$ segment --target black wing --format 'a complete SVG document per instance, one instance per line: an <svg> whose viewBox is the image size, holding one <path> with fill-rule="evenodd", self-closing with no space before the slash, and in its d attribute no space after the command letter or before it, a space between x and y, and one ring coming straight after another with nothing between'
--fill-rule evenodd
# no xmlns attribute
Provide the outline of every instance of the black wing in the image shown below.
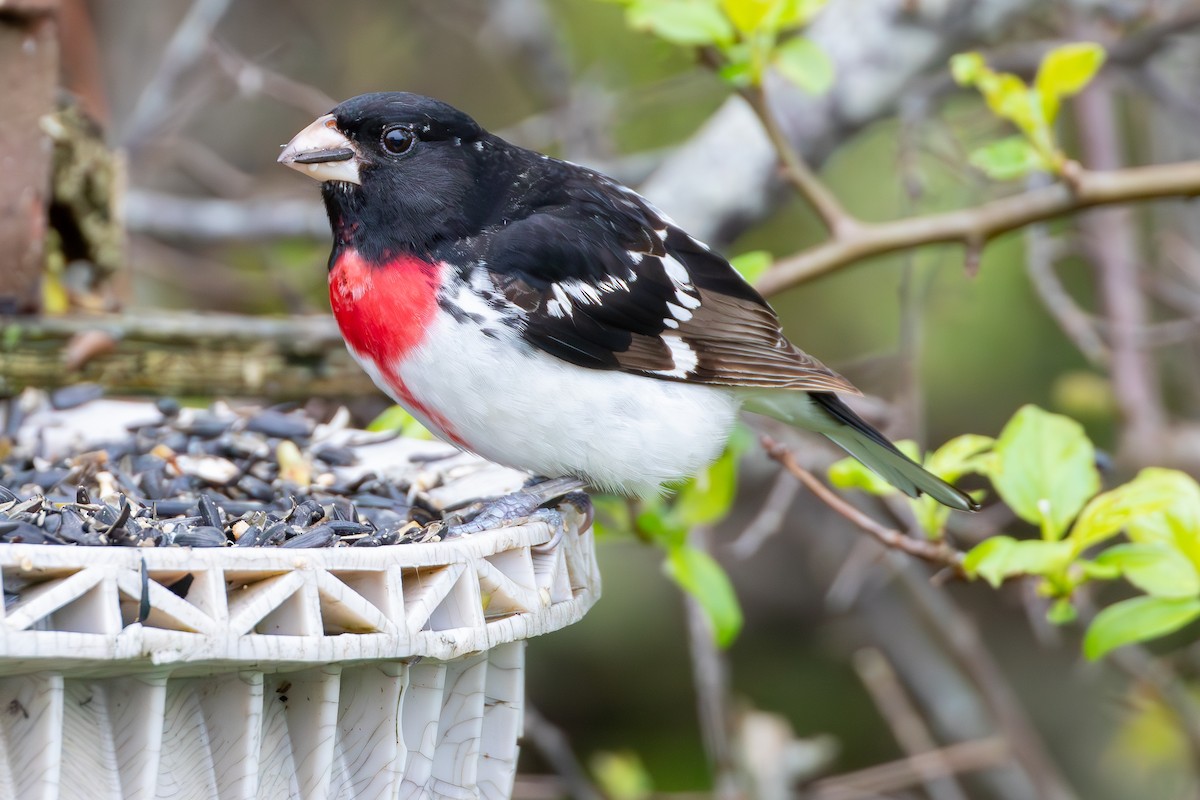
<svg viewBox="0 0 1200 800"><path fill-rule="evenodd" d="M522 336L538 348L577 365L599 369L616 369L657 378L717 385L784 388L859 393L850 383L786 340L774 311L726 260L672 224L637 193L591 171L564 164L567 169L562 202L544 205L483 235L485 261L501 294L524 313Z"/></svg>

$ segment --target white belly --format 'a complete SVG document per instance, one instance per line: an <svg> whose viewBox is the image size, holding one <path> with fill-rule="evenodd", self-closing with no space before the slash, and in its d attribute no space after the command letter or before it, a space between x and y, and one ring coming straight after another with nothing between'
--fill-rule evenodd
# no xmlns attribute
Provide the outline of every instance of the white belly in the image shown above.
<svg viewBox="0 0 1200 800"><path fill-rule="evenodd" d="M416 401L443 416L463 443L486 459L548 477L579 475L599 487L639 495L698 472L720 454L741 403L733 393L723 389L579 367L511 341L499 342L476 329L439 316L424 343L411 353L397 371ZM363 363L378 385L404 405L370 362ZM424 422L432 422L416 409L408 409ZM516 336L506 328L501 335Z"/></svg>

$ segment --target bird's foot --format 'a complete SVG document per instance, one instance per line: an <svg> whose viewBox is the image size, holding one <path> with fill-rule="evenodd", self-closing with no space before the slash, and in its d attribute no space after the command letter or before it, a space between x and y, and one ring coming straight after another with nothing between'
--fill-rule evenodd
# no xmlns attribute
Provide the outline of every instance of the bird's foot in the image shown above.
<svg viewBox="0 0 1200 800"><path fill-rule="evenodd" d="M571 505L583 518L583 522L578 526L581 532L590 528L594 520L595 512L590 496L585 491L573 491L562 496L558 505Z"/></svg>
<svg viewBox="0 0 1200 800"><path fill-rule="evenodd" d="M557 478L553 479L535 479L519 491L495 499L483 505L474 516L464 521L449 524L448 537L455 537L511 525L524 521L535 515L539 508L552 500L565 496L573 504L580 508L580 502L576 496L581 495L590 510L590 501L579 490L586 484L575 478Z"/></svg>

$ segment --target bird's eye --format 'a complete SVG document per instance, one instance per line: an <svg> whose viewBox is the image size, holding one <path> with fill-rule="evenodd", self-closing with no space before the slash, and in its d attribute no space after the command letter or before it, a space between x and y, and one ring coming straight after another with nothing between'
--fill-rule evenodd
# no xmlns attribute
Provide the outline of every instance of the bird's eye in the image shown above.
<svg viewBox="0 0 1200 800"><path fill-rule="evenodd" d="M384 132L382 138L382 143L385 150L394 155L400 155L405 153L412 148L415 141L415 137L412 131L404 128L391 128Z"/></svg>

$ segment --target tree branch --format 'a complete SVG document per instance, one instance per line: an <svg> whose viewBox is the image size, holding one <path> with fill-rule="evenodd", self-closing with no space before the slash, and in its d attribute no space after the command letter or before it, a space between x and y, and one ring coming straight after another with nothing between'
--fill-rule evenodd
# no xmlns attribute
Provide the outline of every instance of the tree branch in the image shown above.
<svg viewBox="0 0 1200 800"><path fill-rule="evenodd" d="M1152 461L1158 456L1167 421L1156 364L1138 339L1138 331L1144 327L1151 314L1139 283L1141 268L1135 219L1129 210L1106 209L1086 216L1080 221L1085 249L1097 272L1097 282L1102 304L1111 327L1108 338L1111 349L1111 380L1117 404L1125 423L1121 430L1119 447L1122 454L1139 462ZM1080 148L1086 163L1092 167L1119 172L1123 147L1119 126L1119 114L1112 88L1104 80L1087 87L1073 105L1080 133Z"/></svg>
<svg viewBox="0 0 1200 800"><path fill-rule="evenodd" d="M157 70L144 89L126 123L121 139L128 148L142 144L172 116L168 113L180 81L202 57L213 32L230 6L230 0L196 0L192 4L167 44Z"/></svg>
<svg viewBox="0 0 1200 800"><path fill-rule="evenodd" d="M1026 267L1031 283L1043 305L1055 320L1063 332L1093 366L1104 367L1110 363L1110 351L1098 332L1091 316L1078 305L1059 279L1055 269L1057 257L1055 245L1046 226L1042 224L1033 224L1026 232Z"/></svg>
<svg viewBox="0 0 1200 800"><path fill-rule="evenodd" d="M534 746L560 778L567 795L574 800L602 800L603 796L592 781L576 756L567 737L563 731L544 717L535 707L526 704L524 715L524 740Z"/></svg>
<svg viewBox="0 0 1200 800"><path fill-rule="evenodd" d="M888 560L900 585L913 601L913 607L924 619L925 627L940 639L978 692L1015 760L1033 784L1034 793L1021 796L1043 800L1076 800L1076 794L1066 782L1051 758L1039 732L1030 721L1011 683L990 653L975 621L956 604L953 594L936 587L896 556Z"/></svg>
<svg viewBox="0 0 1200 800"><path fill-rule="evenodd" d="M218 68L235 84L239 91L248 96L264 95L303 112L318 116L323 115L337 105L337 101L317 88L253 62L232 48L216 42L208 42L208 50Z"/></svg>
<svg viewBox="0 0 1200 800"><path fill-rule="evenodd" d="M863 259L929 244L960 243L970 249L980 247L1000 235L1029 225L1093 207L1175 197L1192 197L1200 194L1200 160L1103 171L1073 170L1069 181L991 201L973 208L926 215L880 223L860 223L849 235L837 237L779 262L760 279L757 286L765 295L774 294Z"/></svg>
<svg viewBox="0 0 1200 800"><path fill-rule="evenodd" d="M760 121L778 156L786 178L810 204L833 237L842 238L853 234L860 222L846 211L834 194L814 173L789 140L771 109L763 86L742 89L739 93L751 107Z"/></svg>
<svg viewBox="0 0 1200 800"><path fill-rule="evenodd" d="M821 164L834 150L873 122L894 114L898 103L909 94L913 83L932 71L944 71L947 54L970 49L994 37L1012 21L1044 8L1042 0L991 0L987 3L920 3L915 14L912 0L859 0L853 3L830 3L805 33L830 56L838 79L828 93L817 97L785 84L772 94L774 109L788 138L809 164ZM777 207L772 201L779 178L776 153L755 116L740 98L731 98L641 186L642 192L697 238L720 247Z"/></svg>
<svg viewBox="0 0 1200 800"><path fill-rule="evenodd" d="M727 656L717 646L709 620L696 598L685 591L684 599L687 622L688 641L696 699L697 713L705 749L713 775L713 796L719 800L734 800L743 797L733 745L732 701L730 686L730 669ZM688 544L711 555L710 532L705 526L698 526L688 533Z"/></svg>
<svg viewBox="0 0 1200 800"><path fill-rule="evenodd" d="M889 549L897 550L941 567L947 568L960 577L965 575L962 565L964 554L942 541L929 541L912 538L895 529L883 525L862 512L840 497L799 464L789 449L764 435L761 440L764 448L770 457L777 461L831 508Z"/></svg>
<svg viewBox="0 0 1200 800"><path fill-rule="evenodd" d="M764 542L780 530L800 486L786 470L780 469L767 496L754 517L728 547L729 551L738 559L748 559L757 553Z"/></svg>
<svg viewBox="0 0 1200 800"><path fill-rule="evenodd" d="M929 753L938 753L936 740L910 699L896 671L883 653L876 648L866 648L855 653L853 659L855 669L878 709L891 728L897 741L910 759ZM911 761L931 800L967 800L962 787L953 779L954 769L944 759Z"/></svg>
<svg viewBox="0 0 1200 800"><path fill-rule="evenodd" d="M881 793L897 791L919 783L928 774L945 775L995 768L1011 760L1011 750L1001 737L959 743L911 757L820 780L810 786L810 796L815 800L862 800L879 797Z"/></svg>

